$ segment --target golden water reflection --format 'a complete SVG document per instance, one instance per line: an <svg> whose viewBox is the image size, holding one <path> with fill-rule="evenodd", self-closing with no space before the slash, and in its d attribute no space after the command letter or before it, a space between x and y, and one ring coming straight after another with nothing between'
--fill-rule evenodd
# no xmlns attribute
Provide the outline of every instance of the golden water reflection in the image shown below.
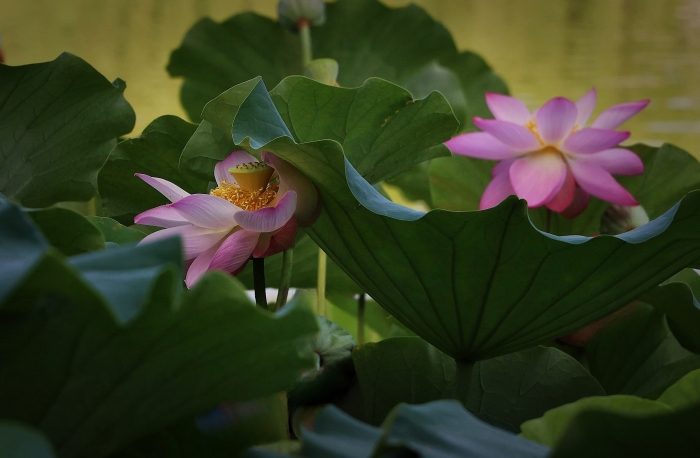
<svg viewBox="0 0 700 458"><path fill-rule="evenodd" d="M625 126L633 131L632 140L653 143L672 142L700 156L700 0L416 0L452 32L459 48L479 52L499 72L509 85L512 93L534 108L556 94L576 99L592 86L597 87L599 95L598 109L618 102L652 98L652 105ZM82 57L111 79L118 77L128 81L127 97L137 112L136 135L155 117L165 114L185 116L178 99L180 81L171 79L165 70L170 51L177 47L188 28L205 14L219 21L246 9L274 17L277 0L59 0L0 0L0 32L3 36L7 63L17 65L54 59L61 51L69 51ZM407 5L406 0L387 0L389 6Z"/></svg>

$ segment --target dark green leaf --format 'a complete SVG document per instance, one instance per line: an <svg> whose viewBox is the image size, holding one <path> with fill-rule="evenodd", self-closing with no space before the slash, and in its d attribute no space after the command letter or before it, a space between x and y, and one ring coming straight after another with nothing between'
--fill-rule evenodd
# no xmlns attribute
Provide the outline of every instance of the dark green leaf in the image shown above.
<svg viewBox="0 0 700 458"><path fill-rule="evenodd" d="M0 420L0 458L55 458L52 445L40 431L18 422L6 420Z"/></svg>
<svg viewBox="0 0 700 458"><path fill-rule="evenodd" d="M667 323L673 334L683 347L695 353L700 353L700 304L695 298L688 284L673 281L668 282L645 293L640 299L665 314ZM697 284L700 276L691 269L679 273L670 280L677 278L690 277L691 284Z"/></svg>
<svg viewBox="0 0 700 458"><path fill-rule="evenodd" d="M553 348L536 347L523 351L478 362L473 370L467 406L474 413L487 415L518 428L523 421L540 416L549 409L592 395L604 395L603 389L580 364L567 355ZM373 344L364 345L352 352L361 389L365 398L367 417L371 424L380 424L392 408L402 402L417 404L451 397L451 385L454 380L456 362L418 338L407 337L389 339Z"/></svg>
<svg viewBox="0 0 700 458"><path fill-rule="evenodd" d="M573 420L550 458L617 458L621 457L652 458L662 457L689 458L696 457L700 448L700 436L696 433L700 427L700 407L696 406L690 409L675 413L638 418L625 414L606 412L583 412Z"/></svg>
<svg viewBox="0 0 700 458"><path fill-rule="evenodd" d="M614 395L610 396L598 396L582 399L576 402L558 407L548 411L541 417L523 423L521 427L522 431L521 436L551 447L557 446L562 436L576 416L582 412L589 411L597 411L624 415L628 417L645 417L668 413L672 410L666 405L660 402L643 399L634 396L622 395Z"/></svg>
<svg viewBox="0 0 700 458"><path fill-rule="evenodd" d="M482 59L471 53L458 53L449 32L417 5L394 9L386 7L376 0L343 0L327 4L326 24L311 29L314 58L334 58L339 64L338 84L347 87L361 86L367 78L378 77L409 87L416 97L422 97L433 90L441 90L453 106L458 107L459 117L464 126L471 126L471 116L488 116L484 101L484 91L506 92L506 87ZM269 88L277 85L284 77L302 73L299 37L288 31L276 21L250 13L242 13L218 24L207 18L201 20L187 33L181 46L172 53L168 69L171 75L186 77L181 94L182 102L191 119L198 120L204 104L234 85L261 75Z"/></svg>
<svg viewBox="0 0 700 458"><path fill-rule="evenodd" d="M15 67L0 65L0 182L0 193L29 207L43 207L62 201L82 201L90 199L96 192L97 171L101 168L119 136L129 133L135 124L135 114L123 95L126 84L119 79L111 83L85 61L65 52L54 61Z"/></svg>
<svg viewBox="0 0 700 458"><path fill-rule="evenodd" d="M700 355L695 355L683 348L675 338L667 326L664 314L647 304L635 303L618 316L589 343L585 352L591 374L596 377L608 394L632 394L643 397L656 398L668 387L689 372L700 367Z"/></svg>
<svg viewBox="0 0 700 458"><path fill-rule="evenodd" d="M658 401L667 405L674 409L680 410L695 405L700 404L700 370L694 370L683 377L671 386L659 396Z"/></svg>
<svg viewBox="0 0 700 458"><path fill-rule="evenodd" d="M481 212L449 212L437 210L424 214L389 202L367 183L344 156L341 143L314 136L329 134L325 124L336 123L337 119L310 116L317 108L314 100L302 99L289 106L287 113L304 112L298 119L313 125L296 125L294 117L288 118L300 143L289 137L281 137L262 146L299 168L317 185L323 200L323 211L308 233L348 275L393 316L433 345L456 359L484 359L524 349L570 332L611 313L683 268L700 266L697 254L700 193L692 193L663 216L635 231L614 237L558 237L542 234L531 225L523 202L511 197L496 208ZM421 142L441 147L448 135L442 130L427 135ZM410 123L396 138L396 143L411 142L418 127ZM250 136L252 143L257 137L256 128L238 134ZM348 89L325 87L340 94ZM402 157L401 162L410 163L412 157ZM382 102L377 102L372 110L379 110ZM372 163L379 163L383 158L373 157ZM656 262L661 253L667 261ZM427 114L413 123L424 122ZM322 107L325 113L329 108L330 102Z"/></svg>
<svg viewBox="0 0 700 458"><path fill-rule="evenodd" d="M105 248L105 238L100 230L87 218L72 210L56 207L38 210L24 210L27 214L39 228L48 241L50 245L56 248L65 255L69 256L99 250Z"/></svg>
<svg viewBox="0 0 700 458"><path fill-rule="evenodd" d="M127 227L110 218L93 216L87 216L87 219L100 230L106 242L111 242L119 245L138 242L144 238L146 234L138 230Z"/></svg>
<svg viewBox="0 0 700 458"><path fill-rule="evenodd" d="M4 280L0 281L0 304L40 263L49 247L47 242L38 230L22 212L19 208L4 201L0 200L0 277Z"/></svg>
<svg viewBox="0 0 700 458"><path fill-rule="evenodd" d="M190 193L207 193L208 180L202 180L181 172L177 166L181 152L195 131L196 127L174 116L163 116L155 120L145 128L140 137L129 139L120 143L115 147L103 169L99 172L99 188L102 199L105 216L113 217L123 224L132 224L135 215L151 208L168 203L167 199L157 191L137 177L134 173L140 173L168 180Z"/></svg>
<svg viewBox="0 0 700 458"><path fill-rule="evenodd" d="M125 327L118 327L103 305L83 301L71 302L54 295L45 296L38 311L28 315L1 321L0 347L9 351L0 365L0 373L12 375L0 378L0 415L17 419L40 427L54 441L61 456L98 456L114 452L140 436L157 431L176 420L228 401L244 401L287 389L296 379L300 371L310 367L314 362L306 340L316 331L315 318L305 310L293 308L274 318L255 309L234 279L214 272L203 278L194 289L187 292L180 307L173 303L167 279L159 281L143 311ZM74 263L84 268L86 261Z"/></svg>

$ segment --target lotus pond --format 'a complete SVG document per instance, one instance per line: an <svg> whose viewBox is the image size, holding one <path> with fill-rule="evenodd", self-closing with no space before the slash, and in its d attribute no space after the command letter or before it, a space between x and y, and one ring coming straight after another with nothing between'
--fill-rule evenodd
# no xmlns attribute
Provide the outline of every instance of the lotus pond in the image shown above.
<svg viewBox="0 0 700 458"><path fill-rule="evenodd" d="M700 165L693 130L676 132L640 118L659 115L655 91L640 96L579 80L576 85L547 84L547 71L532 62L527 71L542 80L536 97L510 92L507 73L491 67L489 57L459 47L450 31L420 6L386 5L376 0L281 0L266 16L249 11L198 20L176 42L162 71L180 93L140 114L125 82L97 71L104 65L65 51L50 61L15 65L8 45L0 73L0 457L345 457L696 457L700 452L700 255ZM692 83L680 95L663 99L692 112ZM694 4L676 5L691 32ZM451 6L458 16L483 11L468 2ZM570 22L585 21L586 7L571 13ZM687 68L698 63L688 51Z"/></svg>

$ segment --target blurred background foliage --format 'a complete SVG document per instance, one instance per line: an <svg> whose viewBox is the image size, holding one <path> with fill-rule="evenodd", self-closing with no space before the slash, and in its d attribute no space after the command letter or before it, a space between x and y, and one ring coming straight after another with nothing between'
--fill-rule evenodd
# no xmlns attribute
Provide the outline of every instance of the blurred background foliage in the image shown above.
<svg viewBox="0 0 700 458"><path fill-rule="evenodd" d="M414 0L450 30L459 49L479 52L507 83L512 93L534 109L556 94L576 99L593 85L599 89L598 113L604 107L624 101L652 98L652 105L624 126L634 133L629 141L660 145L662 140L680 146L700 158L696 145L700 134L700 0L569 0L553 2L548 0ZM170 79L165 69L171 51L178 47L186 31L203 15L221 21L237 13L249 10L276 18L276 0L34 0L23 2L0 0L0 31L8 65L18 65L51 60L65 50L86 59L110 80L120 77L128 82L126 94L137 114L137 123L131 135L138 135L150 121L166 113L185 117L179 98L180 79ZM396 7L411 3L405 0L384 0L385 4Z"/></svg>

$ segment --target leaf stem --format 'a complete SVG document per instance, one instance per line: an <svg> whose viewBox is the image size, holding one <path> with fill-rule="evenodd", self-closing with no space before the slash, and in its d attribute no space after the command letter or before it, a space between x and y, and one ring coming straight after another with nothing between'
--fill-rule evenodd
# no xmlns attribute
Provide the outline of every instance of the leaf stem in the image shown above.
<svg viewBox="0 0 700 458"><path fill-rule="evenodd" d="M357 327L358 345L364 344L365 338L365 302L366 296L364 292L359 294L358 300L357 321Z"/></svg>
<svg viewBox="0 0 700 458"><path fill-rule="evenodd" d="M302 63L302 72L305 68L311 62L312 58L312 46L311 41L310 22L305 18L301 18L297 23L298 30L299 32L301 45Z"/></svg>
<svg viewBox="0 0 700 458"><path fill-rule="evenodd" d="M286 304L288 296L291 280L293 257L293 246L285 250L283 254L280 283L274 311L278 310Z"/></svg>
<svg viewBox="0 0 700 458"><path fill-rule="evenodd" d="M266 289L264 258L253 258L253 265L254 287L256 304L267 311L268 307L265 288Z"/></svg>
<svg viewBox="0 0 700 458"><path fill-rule="evenodd" d="M319 248L317 280L317 314L325 317L327 312L326 309L325 293L326 287L327 255L321 248Z"/></svg>
<svg viewBox="0 0 700 458"><path fill-rule="evenodd" d="M474 369L476 364L474 361L466 360L455 360L456 363L455 374L452 387L452 396L461 402L467 409L469 405L469 397L472 381Z"/></svg>

